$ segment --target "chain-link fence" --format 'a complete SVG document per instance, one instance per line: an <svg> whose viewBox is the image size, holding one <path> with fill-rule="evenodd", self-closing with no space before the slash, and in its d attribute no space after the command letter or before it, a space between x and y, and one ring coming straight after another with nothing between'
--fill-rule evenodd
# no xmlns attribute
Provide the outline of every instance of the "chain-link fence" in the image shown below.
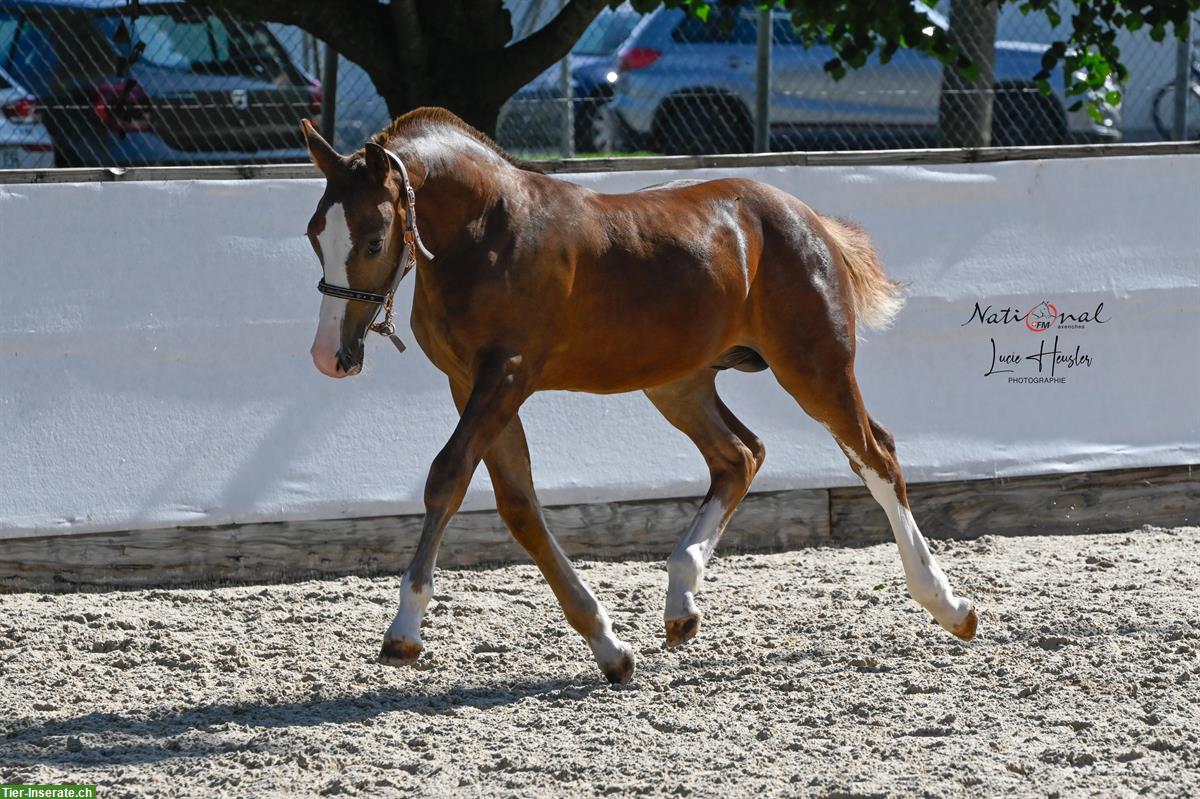
<svg viewBox="0 0 1200 799"><path fill-rule="evenodd" d="M823 70L833 51L822 41L806 48L784 12L760 13L750 6L717 12L705 22L672 8L641 15L626 5L602 12L567 57L518 91L505 105L496 124L500 144L528 158L594 154L717 153L769 149L852 149L939 145L962 131L939 129L956 116L938 112L947 100L965 102L984 92L991 96L990 140L996 144L1047 144L1074 141L1145 141L1173 137L1178 54L1174 39L1155 44L1145 32L1118 34L1129 76L1120 107L1101 105L1099 118L1071 109L1062 75L1053 79L1051 95L1042 95L1032 84L1048 44L1065 36L1039 15L1022 16L1016 6L1004 6L996 21L993 75L986 86L947 86L941 63L920 53L900 50L887 65L872 59L837 82ZM190 3L129 3L124 0L0 0L0 167L252 164L306 161L296 123L302 115L318 119L332 101L335 147L352 150L390 119L386 106L364 71L344 58L337 61L336 98L322 88L329 76L324 44L296 28L250 20ZM536 31L560 9L562 0L509 0L516 39ZM1200 70L1193 64L1191 79L1191 137L1200 125ZM949 0L926 12L932 26L948 26ZM770 30L770 48L759 37Z"/></svg>
<svg viewBox="0 0 1200 799"><path fill-rule="evenodd" d="M718 9L704 22L679 10L661 9L644 16L625 6L600 15L568 58L517 93L503 110L497 136L504 146L524 154L558 156L593 152L686 154L746 152L765 148L755 142L756 127L762 126L770 149L863 149L936 146L972 140L965 132L945 125L969 124L956 109L978 95L989 95L988 142L997 145L1035 145L1087 142L1150 141L1174 138L1173 119L1178 47L1173 37L1154 43L1146 30L1117 34L1130 77L1122 87L1111 81L1095 93L1097 113L1073 107L1080 98L1069 96L1062 69L1050 80L1051 94L1043 95L1033 81L1050 43L1068 37L1070 15L1063 9L1064 23L1055 29L1042 14L1023 15L1016 5L1005 5L991 21L994 58L989 81L979 87L954 85L937 59L915 51L899 50L886 65L876 57L836 81L823 67L835 54L823 41L806 48L783 10L762 15L749 5L741 10ZM1189 132L1193 139L1200 124L1200 75L1193 66ZM920 6L932 25L950 29L950 3L946 0L931 9ZM977 62L986 62L984 43L965 39L960 43ZM760 33L771 31L765 70L761 68ZM1104 97L1120 89L1121 102L1109 104ZM766 118L757 112L762 88Z"/></svg>

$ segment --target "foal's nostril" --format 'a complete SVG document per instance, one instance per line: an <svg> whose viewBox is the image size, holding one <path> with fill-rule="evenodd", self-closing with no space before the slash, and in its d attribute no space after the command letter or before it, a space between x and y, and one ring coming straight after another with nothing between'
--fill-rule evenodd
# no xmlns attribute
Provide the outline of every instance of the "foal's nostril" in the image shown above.
<svg viewBox="0 0 1200 799"><path fill-rule="evenodd" d="M336 356L336 364L339 371L347 375L353 375L361 371L362 362L360 354L348 353L343 350L339 350Z"/></svg>

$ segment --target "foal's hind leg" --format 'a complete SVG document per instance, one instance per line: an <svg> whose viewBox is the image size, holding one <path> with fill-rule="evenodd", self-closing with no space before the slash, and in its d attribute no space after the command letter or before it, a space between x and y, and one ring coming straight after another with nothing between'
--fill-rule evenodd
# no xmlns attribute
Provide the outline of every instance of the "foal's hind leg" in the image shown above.
<svg viewBox="0 0 1200 799"><path fill-rule="evenodd" d="M704 568L727 523L747 491L766 454L762 444L724 405L715 390L716 370L706 369L683 380L645 391L646 395L669 422L689 437L700 450L708 465L711 477L710 489L697 514L668 561L668 591L664 616L668 646L676 646L694 637L699 629L701 617L695 602Z"/></svg>
<svg viewBox="0 0 1200 799"><path fill-rule="evenodd" d="M776 342L776 346L767 346L767 360L780 383L802 406L807 413L830 430L855 471L887 514L900 554L910 594L946 629L960 638L969 640L975 636L977 617L971 602L955 595L944 573L929 550L909 508L905 485L890 434L867 415L853 372L853 344L843 350L830 344L806 347Z"/></svg>
<svg viewBox="0 0 1200 799"><path fill-rule="evenodd" d="M558 600L569 623L588 643L602 671L611 683L626 683L634 674L634 657L630 646L616 638L605 610L576 573L547 526L533 486L527 444L519 416L514 418L483 458L495 491L498 510L516 540L527 552L541 571Z"/></svg>

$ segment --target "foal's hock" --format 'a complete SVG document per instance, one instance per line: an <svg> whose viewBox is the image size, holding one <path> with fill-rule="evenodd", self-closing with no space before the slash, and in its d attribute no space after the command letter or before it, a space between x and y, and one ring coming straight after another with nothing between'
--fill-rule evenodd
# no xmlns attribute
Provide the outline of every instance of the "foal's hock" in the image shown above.
<svg viewBox="0 0 1200 799"><path fill-rule="evenodd" d="M974 636L978 619L970 601L955 595L912 518L892 436L867 413L853 370L858 325L886 327L902 307L897 285L886 276L864 231L848 221L826 217L772 186L747 180L677 181L629 194L605 195L538 173L508 156L489 139L445 110L424 108L400 117L355 154L340 156L307 122L301 123L313 160L328 180L307 234L323 268L324 293L312 357L320 372L340 379L362 370L364 338L410 264L416 263L412 330L421 349L447 377L461 420L430 468L425 495L427 512L417 550L402 580L399 610L385 635L379 662L409 664L422 652L420 626L431 594L436 556L444 531L481 459L489 471L500 515L551 585L569 623L586 639L607 679L626 683L635 671L631 647L616 637L606 612L574 570L547 527L532 482L528 450L519 415L521 404L536 391L556 389L606 393L642 390L670 423L694 442L708 464L712 484L699 510L669 560L664 635L673 647L697 635L702 617L696 601L705 564L765 458L765 446L723 403L714 385L720 369L769 370L807 413L828 429L891 522L911 595L947 630L965 640Z"/></svg>

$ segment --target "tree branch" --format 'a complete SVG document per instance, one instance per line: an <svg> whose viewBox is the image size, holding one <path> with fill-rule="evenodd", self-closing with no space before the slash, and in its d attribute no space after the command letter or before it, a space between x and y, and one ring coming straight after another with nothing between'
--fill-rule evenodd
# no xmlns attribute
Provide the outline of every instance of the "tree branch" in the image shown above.
<svg viewBox="0 0 1200 799"><path fill-rule="evenodd" d="M373 78L387 70L391 63L391 29L386 8L374 0L342 0L336 4L322 0L204 0L204 6L224 8L249 18L294 25L321 39L347 58L363 67Z"/></svg>
<svg viewBox="0 0 1200 799"><path fill-rule="evenodd" d="M501 67L497 71L492 89L505 98L527 83L556 61L564 57L603 8L610 3L606 0L571 0L554 18L539 30L504 49Z"/></svg>

